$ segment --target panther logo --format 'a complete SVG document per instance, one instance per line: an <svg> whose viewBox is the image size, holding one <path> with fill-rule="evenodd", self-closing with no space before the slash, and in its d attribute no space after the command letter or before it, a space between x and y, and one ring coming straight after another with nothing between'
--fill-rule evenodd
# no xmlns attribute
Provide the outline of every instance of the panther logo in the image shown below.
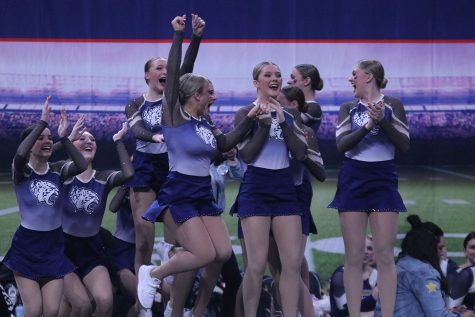
<svg viewBox="0 0 475 317"><path fill-rule="evenodd" d="M209 145L213 148L215 148L217 147L216 140L212 132L212 131L205 127L198 124L195 127L195 131L198 136L205 142L205 144Z"/></svg>
<svg viewBox="0 0 475 317"><path fill-rule="evenodd" d="M83 187L74 186L71 191L69 195L69 199L74 205L76 207L75 212L82 211L86 212L88 214L92 214L95 210L95 208L100 204L100 200L97 194L93 191Z"/></svg>
<svg viewBox="0 0 475 317"><path fill-rule="evenodd" d="M59 188L53 183L49 181L45 180L33 180L30 184L29 188L31 193L33 194L40 203L43 202L49 206L53 206L55 203L59 195Z"/></svg>
<svg viewBox="0 0 475 317"><path fill-rule="evenodd" d="M272 118L272 122L270 128L270 138L272 138L278 140L283 140L283 133L281 128L278 122L277 118Z"/></svg>
<svg viewBox="0 0 475 317"><path fill-rule="evenodd" d="M354 124L355 124L359 127L361 127L365 125L369 120L369 115L366 111L364 112L355 112L353 119ZM378 134L380 129L379 126L380 125L376 125L370 132L371 134L376 135Z"/></svg>
<svg viewBox="0 0 475 317"><path fill-rule="evenodd" d="M160 126L162 118L162 105L160 104L148 108L144 110L142 114L142 118L146 124L152 128L156 128Z"/></svg>

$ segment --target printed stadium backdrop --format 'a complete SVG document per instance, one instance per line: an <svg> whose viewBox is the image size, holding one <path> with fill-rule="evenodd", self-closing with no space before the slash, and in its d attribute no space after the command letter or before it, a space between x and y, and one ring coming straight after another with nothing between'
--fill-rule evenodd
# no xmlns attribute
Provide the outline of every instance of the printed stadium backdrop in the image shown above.
<svg viewBox="0 0 475 317"><path fill-rule="evenodd" d="M251 75L253 66L264 59L279 64L285 83L294 65L308 62L317 66L324 81L324 89L316 94L324 113L319 139L326 164L338 164L341 157L336 151L334 137L339 105L354 98L347 78L359 59L378 59L384 65L389 83L383 93L400 98L405 106L411 131L412 149L399 161L409 164L473 164L475 160L475 27L475 4L474 0L450 1L333 1L294 0L256 1L157 1L151 0L129 1L72 1L68 0L28 1L4 0L0 7L0 134L4 148L0 160L0 169L5 170L9 168L22 129L38 120L43 101L47 95L52 95L53 111L65 107L74 121L82 113L87 114L87 125L101 143L98 164L110 164L107 155L111 137L125 119L124 108L127 101L144 93L147 89L143 77L144 62L154 56L167 56L173 32L170 23L174 16L182 14L198 13L207 23L194 71L213 80L218 99L212 110L214 119L223 130L229 130L233 124L233 113L240 107L254 101L255 95ZM51 119L51 127L56 131L58 115ZM188 22L186 38L190 38L191 26ZM129 146L134 142L129 136Z"/></svg>

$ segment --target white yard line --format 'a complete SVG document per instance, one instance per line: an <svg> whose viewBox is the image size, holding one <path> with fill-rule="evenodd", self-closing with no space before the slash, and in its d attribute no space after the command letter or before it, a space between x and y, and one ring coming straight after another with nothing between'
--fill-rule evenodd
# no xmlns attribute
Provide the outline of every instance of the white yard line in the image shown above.
<svg viewBox="0 0 475 317"><path fill-rule="evenodd" d="M18 206L14 206L16 207L5 208L7 209L1 209L0 212L0 216L7 215L13 213L18 212Z"/></svg>
<svg viewBox="0 0 475 317"><path fill-rule="evenodd" d="M443 173L450 175L459 177L471 180L475 180L475 176L467 174L460 173L445 169L428 166L424 166L424 168L431 170L437 171Z"/></svg>

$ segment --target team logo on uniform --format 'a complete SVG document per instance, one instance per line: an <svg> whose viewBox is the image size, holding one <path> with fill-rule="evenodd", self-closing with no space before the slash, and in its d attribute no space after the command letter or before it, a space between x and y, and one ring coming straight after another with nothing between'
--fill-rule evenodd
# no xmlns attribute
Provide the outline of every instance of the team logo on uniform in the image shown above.
<svg viewBox="0 0 475 317"><path fill-rule="evenodd" d="M74 186L70 192L69 197L70 201L72 202L75 207L75 212L83 211L88 214L92 214L95 210L95 208L99 205L100 201L99 197L97 193L87 188L82 187Z"/></svg>
<svg viewBox="0 0 475 317"><path fill-rule="evenodd" d="M281 128L278 122L277 118L272 118L272 122L270 128L270 138L272 138L278 140L283 140L283 133Z"/></svg>
<svg viewBox="0 0 475 317"><path fill-rule="evenodd" d="M160 104L150 107L144 110L142 114L142 118L145 123L152 128L155 128L160 126L162 118L162 105L160 102Z"/></svg>
<svg viewBox="0 0 475 317"><path fill-rule="evenodd" d="M59 189L56 184L46 180L33 180L30 184L29 188L31 193L33 194L40 203L43 202L49 206L53 206L58 198L59 193Z"/></svg>
<svg viewBox="0 0 475 317"><path fill-rule="evenodd" d="M213 148L215 148L217 147L216 142L216 140L211 130L210 130L204 126L200 125L201 124L196 124L195 127L195 131L198 136L205 142L205 144L209 145Z"/></svg>
<svg viewBox="0 0 475 317"><path fill-rule="evenodd" d="M364 126L369 120L369 115L366 111L364 112L355 112L353 119L354 124L360 127ZM380 129L379 125L376 125L370 132L371 134L376 135L378 134Z"/></svg>

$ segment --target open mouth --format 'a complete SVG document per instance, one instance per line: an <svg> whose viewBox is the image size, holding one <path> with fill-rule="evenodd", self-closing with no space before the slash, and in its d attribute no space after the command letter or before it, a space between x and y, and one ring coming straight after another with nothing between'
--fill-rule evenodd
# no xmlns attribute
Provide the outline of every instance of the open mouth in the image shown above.
<svg viewBox="0 0 475 317"><path fill-rule="evenodd" d="M273 83L268 87L270 88L274 90L275 90L279 89L279 85L277 83Z"/></svg>
<svg viewBox="0 0 475 317"><path fill-rule="evenodd" d="M166 82L166 77L163 77L159 79L159 81L161 84L165 84Z"/></svg>

